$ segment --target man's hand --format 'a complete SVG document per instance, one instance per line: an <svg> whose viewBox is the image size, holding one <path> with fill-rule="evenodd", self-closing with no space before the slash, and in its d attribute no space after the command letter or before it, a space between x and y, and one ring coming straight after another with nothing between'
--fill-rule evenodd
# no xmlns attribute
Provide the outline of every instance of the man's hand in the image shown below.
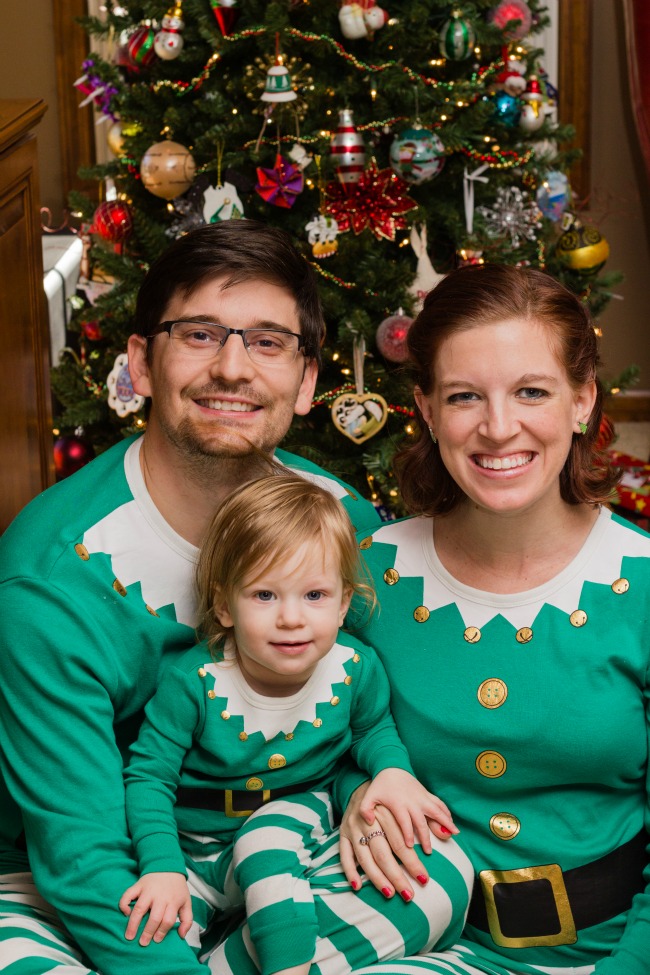
<svg viewBox="0 0 650 975"><path fill-rule="evenodd" d="M148 873L124 892L119 902L119 908L129 919L125 933L126 940L133 940L136 936L143 918L148 913L149 917L139 940L139 945L146 946L152 941L159 943L180 918L178 933L183 939L190 930L193 916L190 895L186 879L182 874L171 872Z"/></svg>

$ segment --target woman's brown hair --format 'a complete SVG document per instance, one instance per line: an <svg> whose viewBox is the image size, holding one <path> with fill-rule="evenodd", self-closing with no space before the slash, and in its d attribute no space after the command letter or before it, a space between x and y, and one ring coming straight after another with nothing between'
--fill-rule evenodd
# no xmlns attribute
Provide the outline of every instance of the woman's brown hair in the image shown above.
<svg viewBox="0 0 650 975"><path fill-rule="evenodd" d="M609 500L620 475L610 465L597 446L603 408L603 390L596 371L600 363L595 332L587 308L576 296L550 275L535 269L492 264L462 267L449 274L425 297L424 306L408 332L409 367L414 384L427 396L433 391L436 356L443 342L454 333L501 321L524 319L554 331L561 360L572 388L576 390L594 380L597 394L585 434L574 435L568 457L560 475L561 498L569 504L597 504ZM420 431L418 440L398 453L394 464L404 502L410 513L433 516L450 512L466 497L445 467L437 444L433 444L421 413L415 406Z"/></svg>

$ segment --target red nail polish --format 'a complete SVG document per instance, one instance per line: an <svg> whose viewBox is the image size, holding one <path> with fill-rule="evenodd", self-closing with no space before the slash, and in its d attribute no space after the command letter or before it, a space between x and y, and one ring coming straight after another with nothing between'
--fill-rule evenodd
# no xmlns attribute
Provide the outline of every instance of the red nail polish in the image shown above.
<svg viewBox="0 0 650 975"><path fill-rule="evenodd" d="M357 881L353 880L352 882L351 880L351 885L354 890L356 890L359 888L359 884Z"/></svg>
<svg viewBox="0 0 650 975"><path fill-rule="evenodd" d="M400 892L402 898L405 902L409 902L412 899L413 895L408 891L405 890Z"/></svg>
<svg viewBox="0 0 650 975"><path fill-rule="evenodd" d="M390 888L386 887L385 887L381 889L382 894L387 898L389 898L392 896L393 892Z"/></svg>
<svg viewBox="0 0 650 975"><path fill-rule="evenodd" d="M428 877L425 875L418 875L416 879L417 879L419 883L423 886L428 882Z"/></svg>
<svg viewBox="0 0 650 975"><path fill-rule="evenodd" d="M448 835L451 835L451 831L446 827L442 825L440 827L441 832Z"/></svg>

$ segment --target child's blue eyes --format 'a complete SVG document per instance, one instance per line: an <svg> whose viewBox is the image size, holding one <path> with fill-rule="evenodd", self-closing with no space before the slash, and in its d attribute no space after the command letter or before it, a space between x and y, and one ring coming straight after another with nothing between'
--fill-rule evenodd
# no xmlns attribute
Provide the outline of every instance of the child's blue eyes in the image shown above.
<svg viewBox="0 0 650 975"><path fill-rule="evenodd" d="M276 598L274 593L270 591L257 591L254 595L260 602L271 602ZM319 601L324 595L322 591L317 590L313 590L305 593L305 598L309 601Z"/></svg>
<svg viewBox="0 0 650 975"><path fill-rule="evenodd" d="M306 598L311 601L317 601L323 596L322 592L313 590L306 594Z"/></svg>

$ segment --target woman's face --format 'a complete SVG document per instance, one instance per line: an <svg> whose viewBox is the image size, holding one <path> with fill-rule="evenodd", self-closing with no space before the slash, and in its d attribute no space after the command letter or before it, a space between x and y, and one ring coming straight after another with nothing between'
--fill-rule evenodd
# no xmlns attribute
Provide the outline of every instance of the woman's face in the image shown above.
<svg viewBox="0 0 650 975"><path fill-rule="evenodd" d="M511 514L538 508L541 504L560 502L559 476L567 457L574 433L579 433L578 421L587 422L595 401L596 391L593 381L576 391L572 388L559 355L557 339L552 330L521 318L476 327L453 334L441 343L434 365L434 388L428 396L416 389L416 402L438 441L442 459L450 475L473 503L489 511Z"/></svg>

